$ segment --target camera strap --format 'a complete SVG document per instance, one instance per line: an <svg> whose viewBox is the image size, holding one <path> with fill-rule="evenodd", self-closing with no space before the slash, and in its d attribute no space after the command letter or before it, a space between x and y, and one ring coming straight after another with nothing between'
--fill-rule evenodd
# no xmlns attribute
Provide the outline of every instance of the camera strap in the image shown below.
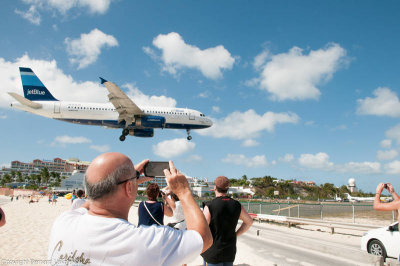
<svg viewBox="0 0 400 266"><path fill-rule="evenodd" d="M158 225L162 226L163 225L159 223L153 216L150 212L146 205L146 203L147 202L143 201L145 207L148 213L151 217Z"/></svg>

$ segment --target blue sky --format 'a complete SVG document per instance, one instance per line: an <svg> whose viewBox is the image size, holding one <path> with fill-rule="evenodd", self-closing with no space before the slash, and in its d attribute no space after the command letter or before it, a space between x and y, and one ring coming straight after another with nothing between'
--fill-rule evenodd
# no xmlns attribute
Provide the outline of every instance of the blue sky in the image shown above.
<svg viewBox="0 0 400 266"><path fill-rule="evenodd" d="M0 98L1 144L0 165L9 165L10 161L77 157L88 162L104 151L117 151L129 155L135 163L145 158L153 160L173 160L178 168L189 175L205 177L211 180L220 175L237 178L245 174L250 177L269 175L277 178L332 183L339 186L347 183L348 178L355 178L357 187L372 193L379 182L390 182L400 190L400 103L399 99L400 69L398 1L171 1L83 0L67 1L33 0L7 1L3 3L0 13L2 17L0 47ZM115 82L138 104L186 107L201 111L214 120L214 126L206 130L192 131L192 142L186 141L186 132L177 130L155 130L155 138L147 139L130 137L124 142L119 142L120 130L70 124L11 109L8 92L23 93L17 66L31 67L56 98L72 101L107 102L106 89L99 84L99 76Z"/></svg>

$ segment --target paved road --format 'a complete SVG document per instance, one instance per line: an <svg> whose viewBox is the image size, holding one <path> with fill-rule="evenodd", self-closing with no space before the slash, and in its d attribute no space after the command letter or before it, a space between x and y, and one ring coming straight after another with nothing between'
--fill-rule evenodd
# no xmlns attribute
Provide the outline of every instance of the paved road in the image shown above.
<svg viewBox="0 0 400 266"><path fill-rule="evenodd" d="M341 237L320 232L306 232L300 229L290 229L288 228L254 223L250 231L240 237L239 241L251 247L254 251L254 255L264 258L272 263L272 265L303 265L305 266L312 265L372 265L374 260L371 256L360 250L359 243L360 237L355 236ZM259 236L257 236L257 230L259 230Z"/></svg>

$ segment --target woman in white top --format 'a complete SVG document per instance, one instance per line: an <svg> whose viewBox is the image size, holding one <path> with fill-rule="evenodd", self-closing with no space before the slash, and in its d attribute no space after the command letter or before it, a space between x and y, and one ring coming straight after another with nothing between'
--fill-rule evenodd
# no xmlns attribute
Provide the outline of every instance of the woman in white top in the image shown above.
<svg viewBox="0 0 400 266"><path fill-rule="evenodd" d="M171 192L167 194L171 197L166 196L166 200L173 211L172 220L171 218L171 223L175 223L177 224L173 227L180 230L186 230L186 224L183 209L178 197L173 193Z"/></svg>

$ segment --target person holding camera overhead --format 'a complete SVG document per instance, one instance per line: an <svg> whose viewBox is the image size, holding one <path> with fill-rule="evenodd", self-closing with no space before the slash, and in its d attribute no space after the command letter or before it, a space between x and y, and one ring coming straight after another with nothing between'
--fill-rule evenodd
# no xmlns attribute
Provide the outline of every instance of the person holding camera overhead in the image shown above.
<svg viewBox="0 0 400 266"><path fill-rule="evenodd" d="M167 226L143 226L137 227L128 221L129 211L136 199L139 184L152 180L144 174L145 165L149 164L149 160L144 160L135 166L126 155L115 152L108 152L100 155L93 160L86 171L84 182L89 200L84 208L66 211L55 220L51 231L47 258L52 265L84 264L97 265L153 265L174 266L190 262L212 245L212 236L204 216L194 199L185 176L178 172L171 160L168 169L163 170L169 188L181 199L188 230L176 230Z"/></svg>
<svg viewBox="0 0 400 266"><path fill-rule="evenodd" d="M376 193L374 201L374 208L375 210L384 211L391 211L396 210L399 214L400 208L400 198L396 192L395 192L393 187L392 184L388 183L379 183L376 189ZM383 190L383 189L387 189L394 199L392 202L386 203L381 202L380 197ZM398 214L398 219L400 223L400 218Z"/></svg>
<svg viewBox="0 0 400 266"><path fill-rule="evenodd" d="M145 225L150 226L154 224L157 225L164 225L164 215L171 217L174 214L171 208L165 200L165 193L159 190L159 186L155 183L149 183L146 190L146 194L148 199L147 201L143 201L139 204L138 211L138 218L139 216L138 226ZM163 197L163 202L156 201L158 197Z"/></svg>

